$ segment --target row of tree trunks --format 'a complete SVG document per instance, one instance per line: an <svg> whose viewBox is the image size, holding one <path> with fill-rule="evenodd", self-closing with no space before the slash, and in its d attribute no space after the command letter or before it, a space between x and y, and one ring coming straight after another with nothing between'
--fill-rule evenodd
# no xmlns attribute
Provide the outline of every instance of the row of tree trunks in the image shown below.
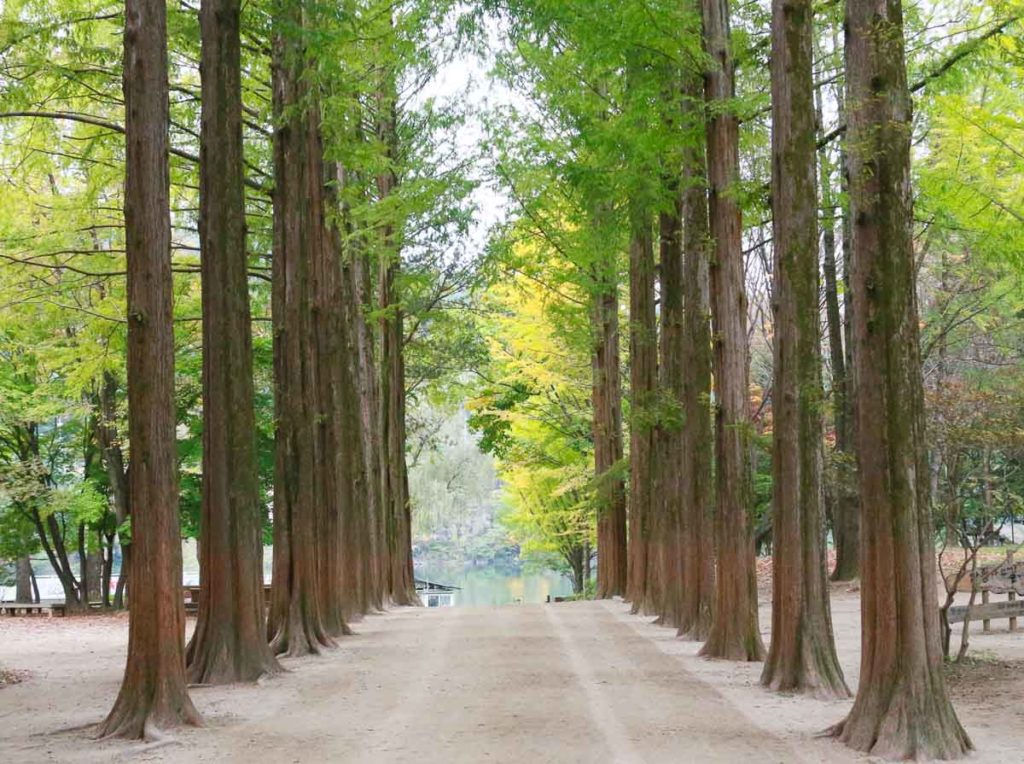
<svg viewBox="0 0 1024 764"><path fill-rule="evenodd" d="M204 449L200 552L202 587L199 616L186 667L176 475L168 147L166 9L150 0L133 0L125 10L125 82L127 157L125 216L129 279L129 429L134 467L127 473L113 423L115 382L105 377L94 436L109 476L118 525L135 505L131 578L140 595L132 606L128 662L120 695L99 734L156 738L161 728L201 722L187 695L186 676L199 683L250 681L279 669L274 654L315 654L349 631L346 618L382 606L384 600L415 604L404 449L405 429L402 323L395 286L398 256L382 265L380 304L395 317L382 328L380 365L374 364L373 339L361 308L369 303L368 259L354 256L343 269L341 230L328 224L328 209L338 203L331 185L342 178L326 172L315 86L308 80L304 33L310 21L301 2L276 7L272 63L275 186L272 291L276 425L273 599L264 621L260 501L257 476L241 127L240 8L239 0L204 0L200 13L202 94L200 228L202 248ZM86 565L85 526L79 528L83 589L95 575ZM383 368L379 391L372 374Z"/></svg>
<svg viewBox="0 0 1024 764"><path fill-rule="evenodd" d="M262 511L258 479L251 332L246 245L240 51L240 0L203 0L200 11L202 100L200 156L200 240L201 244L203 347L203 472L199 553L202 592L195 632L187 650L189 680L200 685L252 681L279 668L265 639L262 551Z"/></svg>
<svg viewBox="0 0 1024 764"><path fill-rule="evenodd" d="M936 561L929 502L930 482L925 436L913 232L911 177L911 100L907 82L901 3L890 0L846 0L846 70L851 234L851 274L856 301L853 331L854 376L857 381L856 430L861 517L861 588L862 656L858 692L850 715L832 731L851 748L894 759L953 759L973 748L951 705L945 685L936 592Z"/></svg>
<svg viewBox="0 0 1024 764"><path fill-rule="evenodd" d="M813 13L811 0L774 0L772 8L772 185L774 265L773 288L773 562L772 640L761 680L769 689L809 693L822 698L846 697L848 693L834 646L824 550L823 430L820 337L815 114L812 71Z"/></svg>
<svg viewBox="0 0 1024 764"><path fill-rule="evenodd" d="M155 739L163 728L202 723L187 693L184 641L185 617L181 591L182 565L178 508L178 482L175 428L174 357L169 189L169 122L166 5L162 0L126 0L124 26L124 77L126 164L124 215L127 262L128 328L127 359L129 436L132 450L129 490L133 505L132 570L133 591L138 592L130 612L128 655L122 686L115 705L99 729L99 735Z"/></svg>
<svg viewBox="0 0 1024 764"><path fill-rule="evenodd" d="M942 673L923 413L910 190L910 100L906 80L900 3L883 0L847 0L847 84L850 211L844 217L845 327L840 315L830 171L821 168L826 207L825 288L840 457L856 452L858 490L840 498L834 529L840 558L837 579L862 574L862 667L858 696L848 717L831 732L853 748L892 758L957 758L972 747L947 697ZM702 656L758 661L765 655L758 628L753 552L749 531L748 360L740 208L731 194L738 177L738 125L727 104L733 97L728 0L700 0L710 67L706 77L708 197L700 184L704 156L685 156L682 199L683 237L680 269L672 239L679 229L671 213L661 215L661 387L680 401L685 420L677 455L669 424L662 420L653 456L648 396L655 388L653 263L643 231L649 224L634 212L630 252L631 468L627 595L635 611L656 612L686 635L705 639ZM773 246L774 250L773 519L773 640L761 681L772 689L839 698L847 694L832 635L824 538L823 438L819 295L812 3L808 0L773 0ZM717 575L712 579L704 535L710 519L710 464L703 397L709 393L704 269L709 269L714 351ZM595 447L603 454L597 433L606 394L595 345ZM665 467L682 464L681 490L675 499ZM679 532L683 566L676 572L668 535ZM660 600L657 587L675 577L681 586L667 585ZM649 492L655 484L661 498L656 511ZM859 514L849 511L854 495L859 496ZM614 539L598 536L614 554ZM673 520L674 502L682 504L678 520ZM853 404L853 378L858 381L856 408ZM598 302L593 325L602 324ZM849 559L860 548L859 566ZM650 576L656 566L665 579Z"/></svg>
<svg viewBox="0 0 1024 764"><path fill-rule="evenodd" d="M715 533L717 558L716 593L711 628L700 654L711 657L750 661L763 659L764 648L759 631L753 545L748 516L751 509L748 378L747 301L745 292L741 210L733 192L739 177L738 119L729 106L734 96L734 65L730 47L729 0L702 0L705 45L711 63L704 82L709 109L707 136L710 230L713 247L710 270L711 306L714 354L713 361L716 392L715 430L716 496Z"/></svg>
<svg viewBox="0 0 1024 764"><path fill-rule="evenodd" d="M626 591L627 557L626 530L626 500L623 480L613 473L623 456L619 331L619 310L618 287L614 264L605 262L595 265L591 301L591 321L593 341L592 362L592 429L595 453L595 477L598 483L598 508L597 531L598 555L596 595L600 599L624 595Z"/></svg>

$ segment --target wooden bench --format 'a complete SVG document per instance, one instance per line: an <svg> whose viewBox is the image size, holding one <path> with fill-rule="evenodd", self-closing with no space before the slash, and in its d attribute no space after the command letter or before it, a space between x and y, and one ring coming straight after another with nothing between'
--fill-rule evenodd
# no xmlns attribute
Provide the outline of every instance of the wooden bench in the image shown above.
<svg viewBox="0 0 1024 764"><path fill-rule="evenodd" d="M49 617L66 615L66 607L64 603L32 603L2 602L0 605L0 613L5 613L10 616L23 615L40 615L45 614Z"/></svg>
<svg viewBox="0 0 1024 764"><path fill-rule="evenodd" d="M984 630L988 630L988 622L993 619L1010 618L1010 631L1016 630L1016 619L1024 616L1024 600L1018 599L1012 599L1001 602L984 602L971 608L971 621L982 620L986 625ZM965 622L968 609L968 606L951 606L948 611L948 620L950 624Z"/></svg>

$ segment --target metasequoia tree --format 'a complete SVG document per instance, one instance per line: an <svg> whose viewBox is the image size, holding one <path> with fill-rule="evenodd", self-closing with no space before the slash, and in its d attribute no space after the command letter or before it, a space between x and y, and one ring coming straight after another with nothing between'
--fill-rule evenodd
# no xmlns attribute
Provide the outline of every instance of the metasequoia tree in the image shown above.
<svg viewBox="0 0 1024 764"><path fill-rule="evenodd" d="M348 598L346 613L353 615L382 610L386 599L387 566L384 519L381 509L381 475L377 368L375 358L374 332L366 314L372 306L371 274L372 270L367 232L357 230L346 193L358 182L358 176L337 162L335 170L339 223L336 232L345 236L347 243L342 260L342 296L344 307L341 319L347 344L346 369L350 382L342 386L343 414L350 432L359 436L346 439L348 479L351 485L351 505L343 518L342 539L345 593ZM354 134L350 140L361 140L361 134Z"/></svg>
<svg viewBox="0 0 1024 764"><path fill-rule="evenodd" d="M824 498L822 478L823 398L820 345L815 109L813 105L812 55L813 15L811 0L772 0L772 191L774 270L773 402L773 584L772 638L761 681L773 690L806 692L822 697L844 697L848 694L834 646L824 550Z"/></svg>
<svg viewBox="0 0 1024 764"><path fill-rule="evenodd" d="M336 202L327 186L327 165L324 160L317 98L312 98L309 116L304 125L308 149L306 155L309 210L312 219L310 265L312 324L315 364L315 472L318 482L316 490L318 571L322 622L327 633L333 637L351 633L345 619L345 612L350 609L349 595L342 590L346 579L346 561L343 556L343 527L351 517L355 496L350 464L352 454L348 442L358 440L347 428L351 424L347 417L347 389L352 386L347 360L340 241L336 227L327 221L326 210Z"/></svg>
<svg viewBox="0 0 1024 764"><path fill-rule="evenodd" d="M679 627L683 583L681 550L683 473L679 466L683 463L683 431L681 413L686 371L684 364L683 308L682 199L679 189L679 178L677 174L666 182L670 207L659 214L660 278L660 362L658 368L659 387L664 400L661 408L665 412L656 431L656 519L651 547L660 576L660 588L657 608L661 625Z"/></svg>
<svg viewBox="0 0 1024 764"><path fill-rule="evenodd" d="M250 316L246 246L240 50L240 0L204 0L200 9L202 96L200 147L200 227L202 282L203 356L203 472L199 555L202 586L196 630L187 652L190 680L200 685L252 681L278 667L265 638L262 562L262 513L258 481Z"/></svg>
<svg viewBox="0 0 1024 764"><path fill-rule="evenodd" d="M380 324L378 401L380 422L379 429L381 456L381 492L386 531L387 579L387 595L396 605L413 605L419 602L415 590L411 549L411 524L407 468L405 458L406 424L405 406L404 315L397 284L401 268L400 247L396 226L389 220L381 233L383 248L378 275L378 308L381 314ZM377 136L386 151L387 166L376 178L379 197L384 200L396 192L398 178L391 163L395 161L397 98L394 72L386 69L380 73L380 83L377 95Z"/></svg>
<svg viewBox="0 0 1024 764"><path fill-rule="evenodd" d="M351 619L378 609L379 605L375 598L375 583L372 562L377 541L373 532L375 507L369 489L371 481L366 465L360 391L362 380L359 368L357 326L360 310L353 288L351 262L345 262L341 272L341 308L338 319L344 344L341 370L343 377L339 390L339 421L343 440L341 444L341 482L345 492L341 528L342 593L344 598L344 614Z"/></svg>
<svg viewBox="0 0 1024 764"><path fill-rule="evenodd" d="M318 472L323 460L318 432L319 401L317 344L314 329L314 268L323 233L323 175L318 171L320 143L315 136L319 115L311 101L304 40L304 13L301 4L282 0L276 9L272 68L274 113L276 120L274 135L274 234L272 308L274 324L275 442L273 592L267 627L272 650L277 654L304 655L334 644L323 619L323 599L320 575L322 556L322 535L323 479Z"/></svg>
<svg viewBox="0 0 1024 764"><path fill-rule="evenodd" d="M403 316L395 285L399 270L398 258L389 258L380 265L379 289L380 309L387 312L381 320L381 357L379 395L382 452L381 465L382 494L384 501L388 571L387 593L393 604L410 605L418 603L413 578L411 547L411 524L405 452L405 405L403 341Z"/></svg>
<svg viewBox="0 0 1024 764"><path fill-rule="evenodd" d="M930 484L925 437L910 186L911 103L906 74L902 8L898 0L846 0L846 45L852 276L857 301L853 331L855 376L857 380L856 432L861 510L861 591L862 651L860 681L855 703L848 717L834 728L834 734L851 748L894 759L954 759L973 748L950 703L944 682L935 574L935 548L929 507Z"/></svg>
<svg viewBox="0 0 1024 764"><path fill-rule="evenodd" d="M630 215L631 235L629 255L630 305L630 389L631 395L629 519L627 599L632 603L633 612L654 613L656 598L651 586L655 563L650 553L654 498L654 428L651 420L657 381L657 334L655 304L655 272L651 222L643 205L633 202Z"/></svg>
<svg viewBox="0 0 1024 764"><path fill-rule="evenodd" d="M702 0L705 43L710 62L705 78L705 93L709 108L707 142L710 230L713 246L710 269L711 308L714 344L716 483L715 535L717 556L716 595L712 625L700 655L740 660L761 660L765 651L758 627L757 596L753 548L747 513L751 505L748 393L747 302L744 286L744 266L741 242L742 225L740 205L734 196L739 164L738 121L729 104L734 97L734 64L730 48L729 0Z"/></svg>
<svg viewBox="0 0 1024 764"><path fill-rule="evenodd" d="M598 561L596 595L600 599L625 594L627 566L626 545L626 498L622 479L611 473L623 456L622 419L619 338L619 301L614 262L598 262L594 269L594 283L591 295L591 320L593 339L592 362L592 432L594 441L595 471L598 482L598 508L597 529Z"/></svg>
<svg viewBox="0 0 1024 764"><path fill-rule="evenodd" d="M122 685L115 705L98 730L100 737L158 738L162 729L185 724L202 724L187 692L184 646L185 617L181 586L182 566L177 500L178 494L174 392L174 341L172 307L171 236L169 201L168 131L169 119L166 20L166 4L160 0L126 0L124 30L125 168L124 220L127 267L127 340L128 424L132 453L129 488L132 499L132 597L127 663Z"/></svg>
<svg viewBox="0 0 1024 764"><path fill-rule="evenodd" d="M373 609L383 609L386 599L387 565L384 510L382 496L379 418L379 384L374 361L374 333L364 313L364 306L371 305L370 266L365 252L356 252L348 258L346 272L352 297L350 304L351 329L355 344L355 356L353 360L358 370L359 413L365 487L362 495L365 505L368 543L363 551L367 558L364 567L368 590L368 604Z"/></svg>
<svg viewBox="0 0 1024 764"><path fill-rule="evenodd" d="M332 301L326 308L338 334L335 392L337 425L333 437L337 441L340 523L339 527L338 562L341 578L339 592L343 618L357 618L380 607L375 595L376 583L372 563L377 541L373 533L375 504L369 487L377 482L371 478L364 452L366 435L361 414L363 374L359 366L359 324L362 314L353 279L354 252L342 258L342 236L351 232L351 220L348 207L340 200L348 177L340 163L332 163L334 186L328 189L329 205L338 211L337 222L329 227L330 257L325 263L337 283Z"/></svg>
<svg viewBox="0 0 1024 764"><path fill-rule="evenodd" d="M682 286L683 291L682 364L685 371L682 392L682 462L680 467L682 482L681 555L683 560L682 589L678 627L681 636L703 641L710 631L714 589L714 548L708 541L713 535L712 429L709 402L711 398L711 339L709 305L709 230L705 151L703 141L688 144L683 155L682 200L683 232L682 251L683 263ZM683 87L683 104L689 120L703 125L703 82L698 72L684 72Z"/></svg>

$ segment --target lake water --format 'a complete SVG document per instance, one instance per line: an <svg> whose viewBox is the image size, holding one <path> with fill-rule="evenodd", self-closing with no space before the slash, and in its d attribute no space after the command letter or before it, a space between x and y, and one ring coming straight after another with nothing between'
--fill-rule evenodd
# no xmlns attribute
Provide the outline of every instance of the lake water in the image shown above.
<svg viewBox="0 0 1024 764"><path fill-rule="evenodd" d="M572 595L572 586L568 578L552 572L520 573L478 568L457 569L422 566L416 566L415 577L440 584L459 587L454 596L453 605L463 607L540 603L545 602L548 597Z"/></svg>
<svg viewBox="0 0 1024 764"><path fill-rule="evenodd" d="M416 577L441 584L459 587L453 598L453 605L463 607L542 603L549 597L572 595L570 579L553 572L521 572L492 568L464 568L457 566L417 564L415 570ZM49 566L42 561L35 564L42 600L64 600L63 591L57 578L44 572ZM196 586L199 582L199 569L194 542L186 542L183 546L183 583ZM264 550L264 572L266 581L270 582L271 564L271 549ZM0 587L0 600L14 600L14 591L12 587Z"/></svg>

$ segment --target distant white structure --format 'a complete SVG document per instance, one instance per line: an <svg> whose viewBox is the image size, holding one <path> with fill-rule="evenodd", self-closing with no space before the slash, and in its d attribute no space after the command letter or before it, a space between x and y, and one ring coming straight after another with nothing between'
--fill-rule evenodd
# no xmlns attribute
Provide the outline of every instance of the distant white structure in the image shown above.
<svg viewBox="0 0 1024 764"><path fill-rule="evenodd" d="M415 579L416 591L423 605L429 608L444 607L452 607L455 603L455 592L460 588L420 579Z"/></svg>

